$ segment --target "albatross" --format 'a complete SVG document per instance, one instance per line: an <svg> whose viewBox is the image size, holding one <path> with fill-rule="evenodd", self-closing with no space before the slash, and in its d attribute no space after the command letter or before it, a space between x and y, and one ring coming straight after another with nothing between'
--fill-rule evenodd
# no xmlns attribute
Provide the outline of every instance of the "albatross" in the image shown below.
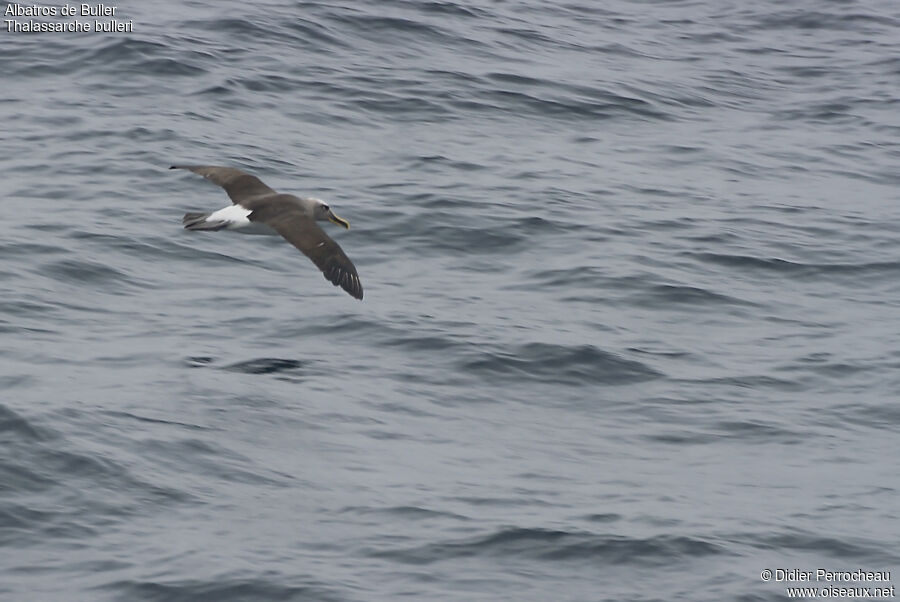
<svg viewBox="0 0 900 602"><path fill-rule="evenodd" d="M320 199L278 193L255 176L236 168L217 166L173 165L169 169L185 169L200 175L223 188L232 201L232 205L212 212L202 213L186 213L183 219L184 229L204 231L233 230L249 233L279 234L312 260L328 280L357 299L363 299L363 290L356 268L337 243L320 228L316 221L330 221L349 230L349 222L339 217Z"/></svg>

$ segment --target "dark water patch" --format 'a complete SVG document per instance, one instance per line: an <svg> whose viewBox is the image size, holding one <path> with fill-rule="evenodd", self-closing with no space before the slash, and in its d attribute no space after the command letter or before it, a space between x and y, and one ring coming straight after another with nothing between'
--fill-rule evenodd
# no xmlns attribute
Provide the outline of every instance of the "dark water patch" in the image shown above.
<svg viewBox="0 0 900 602"><path fill-rule="evenodd" d="M410 6L426 14L435 14L443 16L470 18L483 18L491 16L489 12L481 8L474 6L467 6L454 2L425 1L427 2L408 2Z"/></svg>
<svg viewBox="0 0 900 602"><path fill-rule="evenodd" d="M603 351L591 345L558 345L542 343L529 343L509 350L501 349L480 352L477 358L465 361L460 364L461 369L490 381L498 379L563 384L577 387L589 384L620 385L656 379L663 375L644 363L623 358L615 354Z"/></svg>
<svg viewBox="0 0 900 602"><path fill-rule="evenodd" d="M872 428L893 431L900 427L900 408L886 401L878 404L854 404L835 409L834 413L843 421L852 424L860 425Z"/></svg>
<svg viewBox="0 0 900 602"><path fill-rule="evenodd" d="M18 324L13 325L9 322L4 320L0 320L0 333L17 333L40 334L49 335L58 332L54 330L42 328L28 327L22 326ZM2 309L2 304L0 304L0 309Z"/></svg>
<svg viewBox="0 0 900 602"><path fill-rule="evenodd" d="M84 547L83 541L98 535L101 530L87 524L78 514L68 509L62 512L37 509L16 503L11 503L0 509L0 545L18 546L32 544L36 538L46 542L53 542L62 549L76 550Z"/></svg>
<svg viewBox="0 0 900 602"><path fill-rule="evenodd" d="M668 358L683 358L694 357L691 353L684 351L663 350L655 349L651 349L644 347L628 347L627 351L635 353Z"/></svg>
<svg viewBox="0 0 900 602"><path fill-rule="evenodd" d="M292 18L284 24L285 29L296 36L298 41L301 45L321 50L336 48L352 48L350 41L344 37L340 31L332 29L322 22L315 22L300 18Z"/></svg>
<svg viewBox="0 0 900 602"><path fill-rule="evenodd" d="M54 433L39 433L37 437L7 440L7 445L14 445L18 453L0 463L0 488L18 494L56 491L58 496L71 498L66 505L67 511L58 513L61 519L71 515L71 520L77 524L71 528L79 528L85 507L89 506L106 516L100 522L131 514L136 510L134 506L122 502L122 497L137 495L156 504L163 505L188 499L183 492L167 487L161 487L133 473L124 461L113 457L106 452L76 448ZM56 421L63 420L70 428L74 425L70 419L79 414L70 412L72 417L62 416L57 412L53 417ZM96 423L85 426L96 430ZM85 490L85 495L72 493ZM97 492L104 492L101 496L93 495ZM47 529L56 528L46 524Z"/></svg>
<svg viewBox="0 0 900 602"><path fill-rule="evenodd" d="M110 417L123 418L149 424L156 424L166 426L176 426L185 428L191 430L199 430L203 431L218 430L213 428L195 424L138 415L131 412L117 411L106 411L102 413Z"/></svg>
<svg viewBox="0 0 900 602"><path fill-rule="evenodd" d="M558 475L542 472L528 471L515 475L516 478L526 480L530 482L536 482L559 483L567 481L567 479Z"/></svg>
<svg viewBox="0 0 900 602"><path fill-rule="evenodd" d="M715 422L714 427L728 436L732 436L745 440L762 442L783 443L800 443L803 439L803 433L767 422L750 420L731 420Z"/></svg>
<svg viewBox="0 0 900 602"><path fill-rule="evenodd" d="M528 27L496 27L495 31L503 36L514 40L513 47L520 51L527 49L531 51L550 50L556 51L560 48L567 48L575 50L584 50L583 47L566 42L559 36L554 37L540 31L536 28Z"/></svg>
<svg viewBox="0 0 900 602"><path fill-rule="evenodd" d="M615 93L605 89L565 80L553 80L514 73L501 73L489 73L484 77L498 85L495 93L513 93L518 92L530 96L543 93L544 90L552 90L558 94L554 99L558 102L576 102L575 106L614 107L642 114L657 114L661 116L666 114L655 109L655 104L638 96L646 95L645 91L635 88L628 88L633 94L628 95ZM498 84L504 84L507 88L500 88Z"/></svg>
<svg viewBox="0 0 900 602"><path fill-rule="evenodd" d="M171 467L178 466L180 470L188 470L205 479L210 478L232 483L239 483L257 486L267 486L284 487L291 477L271 470L254 462L250 459L216 442L195 438L182 438L175 440L151 439L142 440L139 444L142 454L154 457L160 462Z"/></svg>
<svg viewBox="0 0 900 602"><path fill-rule="evenodd" d="M89 285L102 287L102 291L120 290L125 286L133 286L137 284L135 280L123 272L104 264L84 259L67 259L48 264L42 269L43 273L68 284L75 284L80 286Z"/></svg>
<svg viewBox="0 0 900 602"><path fill-rule="evenodd" d="M471 97L449 101L448 104L459 111L481 114L486 113L497 113L509 118L511 112L518 118L527 115L568 121L601 120L628 117L639 117L656 121L666 121L672 118L668 112L658 110L646 101L635 98L611 95L609 100L584 99L577 96L550 96L543 94L530 94L522 91L510 90L490 90L479 92Z"/></svg>
<svg viewBox="0 0 900 602"><path fill-rule="evenodd" d="M448 337L432 336L406 335L407 336L394 337L382 342L384 346L401 347L410 351L419 351L423 352L432 351L445 351L465 347L466 344L454 340Z"/></svg>
<svg viewBox="0 0 900 602"><path fill-rule="evenodd" d="M487 376L498 376L519 378L579 386L586 383L623 384L658 378L661 374L643 363L622 358L614 354L602 351L591 345L565 346L540 343L531 343L519 347L514 351L482 352L482 358L464 363L464 369Z"/></svg>
<svg viewBox="0 0 900 602"><path fill-rule="evenodd" d="M314 322L300 323L295 326L285 326L278 329L277 336L281 339L299 339L316 335L325 335L329 337L344 337L351 336L361 340L376 340L407 335L408 334L401 324L396 324L393 320L379 319L374 316L367 317L364 315L331 313Z"/></svg>
<svg viewBox="0 0 900 602"><path fill-rule="evenodd" d="M856 277L895 277L900 276L900 261L852 263L806 263L773 257L712 253L703 253L685 252L681 255L692 257L705 262L752 271L767 273L773 273L798 278L829 277L837 275L848 275Z"/></svg>
<svg viewBox="0 0 900 602"><path fill-rule="evenodd" d="M423 171L427 171L431 169L436 172L443 172L446 168L455 169L462 171L477 171L487 169L488 166L471 162L451 159L443 155L426 155L415 157L410 164L410 168Z"/></svg>
<svg viewBox="0 0 900 602"><path fill-rule="evenodd" d="M192 76L207 72L205 69L194 64L189 63L183 60L178 60L170 58L157 58L153 59L146 59L137 65L142 71L143 75L153 75L169 77L174 76Z"/></svg>
<svg viewBox="0 0 900 602"><path fill-rule="evenodd" d="M694 85L680 85L676 84L667 87L663 90L649 86L638 87L624 84L621 89L643 99L654 107L668 107L668 112L672 120L684 119L684 109L688 109L692 113L698 113L702 110L713 108L721 104L719 97L722 93L720 88L710 90ZM729 85L726 89L733 93L733 87ZM661 108L656 109L662 111Z"/></svg>
<svg viewBox="0 0 900 602"><path fill-rule="evenodd" d="M460 71L441 69L426 69L423 73L431 79L439 80L453 86L465 85L466 86L475 86L485 84L483 77L477 74Z"/></svg>
<svg viewBox="0 0 900 602"><path fill-rule="evenodd" d="M366 429L364 432L365 436L378 441L412 441L419 440L419 437L414 437L404 433L396 431L389 431L378 429ZM437 443L446 442L446 440L431 440L430 443Z"/></svg>
<svg viewBox="0 0 900 602"><path fill-rule="evenodd" d="M354 99L344 100L338 103L337 106L353 110L359 110L372 113L391 115L396 120L406 122L414 122L419 121L432 122L439 117L452 114L442 103L426 98L419 94L390 94L382 92L369 92L366 96Z"/></svg>
<svg viewBox="0 0 900 602"><path fill-rule="evenodd" d="M95 49L71 62L71 68L76 69L90 68L94 73L119 69L134 69L144 76L155 75L164 77L181 76L190 76L205 73L206 69L201 66L207 58L201 55L198 60L190 59L188 53L183 53L173 59L170 47L164 44L127 37L110 37L112 42Z"/></svg>
<svg viewBox="0 0 900 602"><path fill-rule="evenodd" d="M394 506L381 508L364 506L347 506L337 511L340 513L347 513L357 515L365 515L370 514L395 516L403 520L411 520L450 519L456 521L467 521L471 518L452 512L431 509L418 506Z"/></svg>
<svg viewBox="0 0 900 602"><path fill-rule="evenodd" d="M649 441L671 445L681 448L692 445L699 445L715 443L719 440L718 436L713 435L706 433L699 433L692 431L683 431L671 431L643 436L643 438Z"/></svg>
<svg viewBox="0 0 900 602"><path fill-rule="evenodd" d="M45 301L14 300L0 302L0 312L8 316L13 316L19 318L33 316L35 317L54 313L59 311L60 307L57 303ZM49 329L44 332L52 332Z"/></svg>
<svg viewBox="0 0 900 602"><path fill-rule="evenodd" d="M115 480L127 476L127 469L117 462L100 454L82 450L43 447L40 451L42 458L42 467L55 474L84 479L88 481L104 481Z"/></svg>
<svg viewBox="0 0 900 602"><path fill-rule="evenodd" d="M196 262L198 266L204 266L208 263L225 265L240 264L265 267L262 263L251 258L198 248L198 245L186 238L183 244L172 240L155 243L121 240L118 247L125 253L135 257L146 257L145 252L161 258L174 258ZM191 236L186 231L184 236Z"/></svg>
<svg viewBox="0 0 900 602"><path fill-rule="evenodd" d="M312 579L307 584L291 586L290 582L304 580L297 577L281 577L273 574L260 579L228 577L208 581L200 580L128 580L118 581L94 588L95 591L104 591L115 595L117 600L129 600L151 602L245 602L249 600L263 600L277 602L301 602L311 600L327 602L347 602L353 599L337 593L331 588Z"/></svg>
<svg viewBox="0 0 900 602"><path fill-rule="evenodd" d="M47 491L57 484L57 480L49 472L38 466L28 466L8 460L3 460L0 464L0 493L12 492L23 493L35 493ZM9 444L7 439L6 444Z"/></svg>
<svg viewBox="0 0 900 602"><path fill-rule="evenodd" d="M278 358L259 358L231 364L222 368L224 370L234 372L239 372L249 374L270 374L282 372L295 372L300 370L304 367L304 363L298 360Z"/></svg>
<svg viewBox="0 0 900 602"><path fill-rule="evenodd" d="M372 403L373 407L377 408L381 411L394 414L403 414L419 418L437 418L436 414L426 411L419 407L409 404L392 402ZM410 378L410 382L416 379Z"/></svg>
<svg viewBox="0 0 900 602"><path fill-rule="evenodd" d="M138 126L121 131L120 135L126 136L135 143L166 142L178 137L178 132L167 127L151 128L142 126Z"/></svg>
<svg viewBox="0 0 900 602"><path fill-rule="evenodd" d="M420 215L411 215L408 209L400 213L399 217L406 217L408 221L399 225L407 228L408 233L410 227L422 222L423 214L427 219L443 223L460 224L466 224L471 217L464 212L474 212L484 209L483 203L452 192L433 189L427 192L403 193L406 206L420 208Z"/></svg>
<svg viewBox="0 0 900 602"><path fill-rule="evenodd" d="M715 245L734 245L743 239L737 233L729 232L718 232L716 233L712 233L684 236L680 236L681 239L694 242L698 242L711 243Z"/></svg>
<svg viewBox="0 0 900 602"><path fill-rule="evenodd" d="M104 38L103 42L109 42L92 51L95 53L90 58L101 58L105 59L116 57L120 59L141 58L153 56L159 54L169 52L169 47L164 43L145 40L139 40L132 37L123 36L112 38Z"/></svg>
<svg viewBox="0 0 900 602"><path fill-rule="evenodd" d="M762 391L767 390L786 392L798 392L807 390L807 385L801 381L777 378L764 374L739 375L727 377L721 377L695 381L682 381L685 382L694 382L702 387L709 386L721 386Z"/></svg>
<svg viewBox="0 0 900 602"><path fill-rule="evenodd" d="M401 41L426 44L430 46L437 44L446 44L452 47L462 40L442 27L421 21L399 17L376 15L345 11L332 13L329 20L340 24L342 31L347 32L347 26L364 38L380 42L390 39L395 46ZM405 43L403 47L407 53L414 50ZM473 44L479 44L476 40Z"/></svg>
<svg viewBox="0 0 900 602"><path fill-rule="evenodd" d="M499 252L507 253L525 248L527 241L526 237L510 228L498 228L494 225L481 227L454 225L443 225L436 222L432 225L418 226L415 235L407 235L407 243L412 243L424 253L431 257L436 254L493 255Z"/></svg>
<svg viewBox="0 0 900 602"><path fill-rule="evenodd" d="M451 500L462 502L473 506L496 507L547 507L553 505L535 497L524 496L512 497L497 497L493 496L489 497L469 496L454 496Z"/></svg>
<svg viewBox="0 0 900 602"><path fill-rule="evenodd" d="M630 289L634 289L639 292L646 286L646 279L644 275L611 276L607 268L587 265L581 265L567 268L544 269L531 272L527 274L529 282L524 284L518 284L511 287L515 289L530 290L536 287L569 290L573 288L588 289L599 291L608 290L621 292Z"/></svg>
<svg viewBox="0 0 900 602"><path fill-rule="evenodd" d="M886 367L880 363L857 363L845 362L835 359L830 361L815 354L813 357L807 356L786 365L779 366L775 369L779 372L800 373L805 375L816 374L827 378L840 380L869 372L876 372Z"/></svg>
<svg viewBox="0 0 900 602"><path fill-rule="evenodd" d="M546 81L542 79L514 73L496 72L498 73L488 73L483 77L496 83L505 83L526 86L541 86L545 85Z"/></svg>
<svg viewBox="0 0 900 602"><path fill-rule="evenodd" d="M799 529L791 529L786 532L771 534L748 534L743 542L757 548L768 550L776 550L780 553L786 553L791 550L802 552L811 552L825 555L838 560L846 562L850 559L876 558L896 562L900 559L900 555L876 544L845 538L832 537Z"/></svg>
<svg viewBox="0 0 900 602"><path fill-rule="evenodd" d="M23 242L0 243L0 257L5 258L30 257L35 257L45 255L53 255L61 253L68 253L67 249L59 245L53 245L37 243ZM44 226L31 224L25 226L34 229L40 229ZM54 225L53 229L56 229Z"/></svg>
<svg viewBox="0 0 900 602"><path fill-rule="evenodd" d="M53 431L37 425L34 421L28 419L4 405L0 403L0 440L8 442L12 440L25 440L39 442L47 441L56 437Z"/></svg>
<svg viewBox="0 0 900 602"><path fill-rule="evenodd" d="M145 262L173 259L187 259L192 261L209 260L216 264L223 259L238 261L242 263L252 263L252 261L235 258L218 253L202 250L188 244L181 244L171 238L163 236L140 238L124 234L113 234L75 230L69 234L66 238L83 241L98 251L109 251L113 249L128 256L138 258ZM133 215L114 216L114 219L133 219ZM185 240L186 243L195 241Z"/></svg>
<svg viewBox="0 0 900 602"><path fill-rule="evenodd" d="M658 309L678 305L687 305L689 310L705 306L723 306L727 307L742 306L756 306L757 304L731 296L713 292L704 288L682 285L663 284L648 287L646 290L629 296L628 302L638 306Z"/></svg>
<svg viewBox="0 0 900 602"><path fill-rule="evenodd" d="M833 103L817 105L810 105L799 108L788 108L772 115L772 119L775 128L786 122L803 122L813 125L835 125L842 124L846 125L864 120L865 119L850 112L850 107L843 108ZM804 163L809 164L810 162L808 158L798 153L789 154L779 153L772 153L772 157L777 157L795 165L794 170L798 172L810 172L810 167L801 167ZM845 177L865 179L870 176L860 172L849 172L836 170L832 173L841 175ZM811 69L790 69L788 73L799 76L810 77L816 73ZM834 149L828 149L829 154L834 155L836 160L841 160L846 157L847 153L838 152Z"/></svg>
<svg viewBox="0 0 900 602"><path fill-rule="evenodd" d="M647 398L647 404L660 407L666 407L682 405L718 404L722 401L720 399L699 396L693 397L657 396Z"/></svg>
<svg viewBox="0 0 900 602"><path fill-rule="evenodd" d="M622 515L614 513L599 513L597 514L591 514L584 517L584 519L591 522L604 523L610 523L617 522L623 519Z"/></svg>
<svg viewBox="0 0 900 602"><path fill-rule="evenodd" d="M896 29L900 24L900 20L882 13L877 16L861 12L828 11L800 9L792 9L768 13L761 13L756 22L756 27L766 31L784 29L815 30L823 30L867 32L872 33L872 29Z"/></svg>
<svg viewBox="0 0 900 602"><path fill-rule="evenodd" d="M70 550L77 551L87 547L86 541L95 538L103 533L103 527L109 527L117 522L115 518L106 517L100 521L104 525L90 524L75 512L39 512L37 517L29 516L27 520L36 522L28 522L23 529L25 532L17 543L21 545L27 545L37 539L45 542L51 541L62 550ZM101 506L90 508L99 512L114 510L114 506L109 505Z"/></svg>
<svg viewBox="0 0 900 602"><path fill-rule="evenodd" d="M680 430L672 430L644 436L647 440L677 446L717 444L723 439L733 439L762 444L797 444L803 442L803 436L800 432L779 426L758 421L720 421L709 427L713 432L701 432L696 429Z"/></svg>
<svg viewBox="0 0 900 602"><path fill-rule="evenodd" d="M235 88L230 85L230 82L224 82L226 83L216 84L210 86L202 87L194 91L192 94L198 96L209 96L213 98L223 98L230 97L236 94ZM205 121L215 121L214 117L210 115L201 115L197 114L190 117Z"/></svg>
<svg viewBox="0 0 900 602"><path fill-rule="evenodd" d="M185 31L207 31L219 34L227 34L227 39L232 40L231 44L222 48L219 52L223 54L230 54L233 59L249 53L249 48L233 42L238 41L256 43L262 40L300 40L296 35L287 35L263 22L261 18L247 18L225 17L223 18L211 18L199 20L188 20L183 23Z"/></svg>
<svg viewBox="0 0 900 602"><path fill-rule="evenodd" d="M17 375L8 375L0 377L0 391L9 391L18 388L26 388L35 383L37 379L30 375L21 374ZM0 332L14 332L18 330L24 330L17 327L7 327L5 321L0 320Z"/></svg>
<svg viewBox="0 0 900 602"><path fill-rule="evenodd" d="M642 566L663 566L671 563L674 559L691 559L728 554L724 548L701 539L682 536L659 536L647 538L634 538L579 532L531 528L506 528L486 536L448 542L434 543L407 549L384 551L370 551L371 556L385 558L408 564L425 565L464 557L507 558L522 558L542 561L617 564L634 564Z"/></svg>
<svg viewBox="0 0 900 602"><path fill-rule="evenodd" d="M286 77L280 74L264 73L255 73L251 76L229 80L228 86L242 88L252 92L273 92L286 93L296 89L304 84L302 81Z"/></svg>
<svg viewBox="0 0 900 602"><path fill-rule="evenodd" d="M153 363L157 360L157 356L153 353L147 352L138 352L134 353L121 353L114 355L98 355L90 358L90 362L97 367L105 367L112 370L134 367L142 368ZM150 328L147 332L154 332Z"/></svg>
<svg viewBox="0 0 900 602"><path fill-rule="evenodd" d="M28 534L35 525L50 523L55 517L55 513L41 510L18 503L5 503L0 508L0 543L8 545L14 542L19 536Z"/></svg>
<svg viewBox="0 0 900 602"><path fill-rule="evenodd" d="M534 236L553 234L561 234L570 232L574 229L579 229L577 225L558 219L550 219L538 216L530 216L516 219L510 227L523 237L530 238Z"/></svg>

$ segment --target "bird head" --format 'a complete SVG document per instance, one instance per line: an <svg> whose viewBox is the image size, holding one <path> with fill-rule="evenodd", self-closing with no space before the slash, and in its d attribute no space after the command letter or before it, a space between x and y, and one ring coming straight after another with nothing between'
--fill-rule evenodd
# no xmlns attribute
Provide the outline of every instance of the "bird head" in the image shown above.
<svg viewBox="0 0 900 602"><path fill-rule="evenodd" d="M313 208L314 214L314 218L319 221L328 221L344 227L345 229L349 229L350 225L348 221L336 215L326 203L318 199L313 199L315 203Z"/></svg>

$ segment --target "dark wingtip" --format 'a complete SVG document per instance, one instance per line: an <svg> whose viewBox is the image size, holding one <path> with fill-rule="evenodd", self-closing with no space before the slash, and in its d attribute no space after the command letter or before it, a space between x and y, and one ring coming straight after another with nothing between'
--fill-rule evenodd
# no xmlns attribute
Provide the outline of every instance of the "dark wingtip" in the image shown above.
<svg viewBox="0 0 900 602"><path fill-rule="evenodd" d="M348 285L345 289L353 297L361 301L363 298L363 290L361 284L358 277L351 280Z"/></svg>
<svg viewBox="0 0 900 602"><path fill-rule="evenodd" d="M361 283L357 275L344 271L339 265L332 265L323 271L325 278L331 282L334 286L338 286L353 297L359 300L363 300L363 291Z"/></svg>
<svg viewBox="0 0 900 602"><path fill-rule="evenodd" d="M176 165L172 165L168 168L171 170L172 169L177 169L180 167Z"/></svg>

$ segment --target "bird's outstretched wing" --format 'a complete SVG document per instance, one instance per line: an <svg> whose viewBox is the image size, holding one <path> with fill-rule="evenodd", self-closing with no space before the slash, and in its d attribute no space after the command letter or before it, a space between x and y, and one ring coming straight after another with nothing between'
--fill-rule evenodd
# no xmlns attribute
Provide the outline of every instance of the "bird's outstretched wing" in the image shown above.
<svg viewBox="0 0 900 602"><path fill-rule="evenodd" d="M214 183L224 188L233 203L238 203L243 200L264 195L277 193L265 184L257 177L235 168L218 166L201 166L173 165L169 169L186 169L202 176Z"/></svg>
<svg viewBox="0 0 900 602"><path fill-rule="evenodd" d="M363 289L356 268L337 243L332 239L311 219L298 210L280 212L266 217L265 212L260 212L259 219L254 220L258 212L250 214L251 221L261 221L274 229L289 242L309 257L322 272L327 280L340 287L356 299L363 299Z"/></svg>

